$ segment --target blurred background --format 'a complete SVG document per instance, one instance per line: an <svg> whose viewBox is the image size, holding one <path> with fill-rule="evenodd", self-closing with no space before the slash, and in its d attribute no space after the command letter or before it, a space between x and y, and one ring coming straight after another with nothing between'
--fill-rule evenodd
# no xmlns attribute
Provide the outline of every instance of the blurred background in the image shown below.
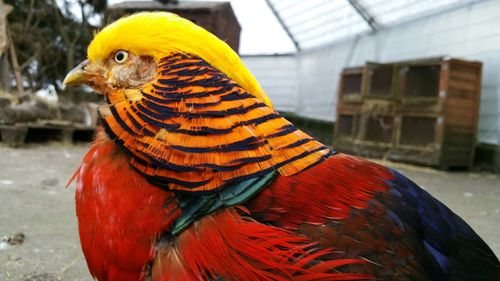
<svg viewBox="0 0 500 281"><path fill-rule="evenodd" d="M87 88L62 89L62 82L67 72L86 58L86 48L94 32L119 17L139 11L171 11L189 19L211 31L237 51L270 97L276 109L299 127L338 151L367 157L400 170L456 211L482 235L498 255L500 248L497 226L500 220L500 78L500 0L248 0L214 1L36 0L0 0L0 280L91 280L79 247L71 188L67 190L63 188L85 152L99 123L96 110L103 99Z"/></svg>
<svg viewBox="0 0 500 281"><path fill-rule="evenodd" d="M497 27L500 20L500 2L492 0L387 1L369 0L266 0L219 2L208 1L30 0L4 1L0 31L0 77L2 92L0 99L1 141L15 146L31 141L58 138L67 142L90 139L97 120L95 112L99 98L94 94L81 94L89 89L61 91L61 81L67 72L85 57L86 49L93 32L105 24L127 14L145 10L166 10L180 14L213 32L237 51L268 93L277 109L301 127L327 144L334 144L338 150L367 156L431 166L446 169L478 167L500 171L500 31Z"/></svg>

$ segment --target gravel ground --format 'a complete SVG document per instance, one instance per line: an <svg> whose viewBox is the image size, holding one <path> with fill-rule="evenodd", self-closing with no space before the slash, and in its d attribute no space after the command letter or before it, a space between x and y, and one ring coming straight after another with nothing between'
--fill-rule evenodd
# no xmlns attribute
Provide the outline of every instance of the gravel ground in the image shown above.
<svg viewBox="0 0 500 281"><path fill-rule="evenodd" d="M0 237L11 237L10 242L0 242L0 280L46 281L61 280L92 280L89 274L79 245L74 207L74 187L64 188L87 148L87 145L75 146L64 146L59 143L18 149L14 149L0 146ZM499 175L489 173L443 172L430 169L391 163L382 163L396 168L434 195L462 217L482 236L498 256L500 252L500 183ZM24 238L20 235L14 237L16 233L24 233Z"/></svg>

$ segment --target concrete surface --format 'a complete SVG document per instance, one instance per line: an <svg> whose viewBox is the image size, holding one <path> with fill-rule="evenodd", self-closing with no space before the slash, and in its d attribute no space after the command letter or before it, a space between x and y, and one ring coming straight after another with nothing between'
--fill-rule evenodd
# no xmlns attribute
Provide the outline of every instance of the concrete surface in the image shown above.
<svg viewBox="0 0 500 281"><path fill-rule="evenodd" d="M57 280L92 280L89 274L79 245L74 207L74 187L63 188L77 166L88 146L63 146L59 144L51 144L18 149L14 149L0 146L0 237L8 237L20 232L25 233L25 240L21 245L11 246L5 242L0 242L0 280L50 281ZM486 241L499 256L500 253L500 179L498 175L485 173L442 172L429 169L391 163L383 163L395 167L434 195L466 220Z"/></svg>

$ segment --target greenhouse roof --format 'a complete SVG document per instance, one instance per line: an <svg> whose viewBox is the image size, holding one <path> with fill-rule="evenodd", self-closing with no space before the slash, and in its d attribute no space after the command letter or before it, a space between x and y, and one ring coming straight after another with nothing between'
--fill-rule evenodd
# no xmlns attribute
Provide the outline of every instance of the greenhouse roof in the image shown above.
<svg viewBox="0 0 500 281"><path fill-rule="evenodd" d="M447 10L459 6L471 4L478 1L469 0L352 0L265 0L268 4L294 43L297 49L305 49L323 45L367 32L376 31L382 28Z"/></svg>
<svg viewBox="0 0 500 281"><path fill-rule="evenodd" d="M372 32L398 24L467 5L473 5L474 3L489 0L306 0L230 0L242 29L240 53L248 54L292 53L297 51L310 49L330 44ZM180 0L180 2L221 2L218 0ZM130 2L126 0L108 0L109 4L120 2Z"/></svg>

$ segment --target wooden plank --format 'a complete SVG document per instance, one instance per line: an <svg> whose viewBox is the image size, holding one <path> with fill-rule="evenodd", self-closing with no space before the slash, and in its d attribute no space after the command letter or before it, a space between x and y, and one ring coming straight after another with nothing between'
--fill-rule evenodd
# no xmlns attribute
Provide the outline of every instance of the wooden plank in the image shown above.
<svg viewBox="0 0 500 281"><path fill-rule="evenodd" d="M351 74L363 74L364 67L352 67L348 68L345 68L342 73L344 74L342 75Z"/></svg>
<svg viewBox="0 0 500 281"><path fill-rule="evenodd" d="M360 114L361 112L361 107L359 104L345 103L339 103L337 106L337 115L340 114Z"/></svg>
<svg viewBox="0 0 500 281"><path fill-rule="evenodd" d="M393 161L403 162L431 166L438 166L440 163L441 155L440 151L427 151L417 150L402 148L391 150L387 158Z"/></svg>
<svg viewBox="0 0 500 281"><path fill-rule="evenodd" d="M466 147L470 150L474 142L474 137L470 134L447 134L444 141L444 146L449 147L447 146L454 147L456 146L461 147Z"/></svg>
<svg viewBox="0 0 500 281"><path fill-rule="evenodd" d="M18 147L23 145L28 131L28 127L24 125L11 125L13 126L7 125L3 125L1 126L0 127L0 134L2 142L3 142L9 146L14 147Z"/></svg>
<svg viewBox="0 0 500 281"><path fill-rule="evenodd" d="M473 165L469 159L470 155L466 154L458 154L451 152L447 152L449 153L444 153L444 154L441 161L441 166L449 168L452 167L464 167L469 168Z"/></svg>
<svg viewBox="0 0 500 281"><path fill-rule="evenodd" d="M467 134L471 133L471 131L470 127L457 125L453 125L447 124L446 128L445 129L445 133L446 135L453 134Z"/></svg>
<svg viewBox="0 0 500 281"><path fill-rule="evenodd" d="M449 116L445 117L445 122L447 126L451 125L452 126L457 126L466 127L470 129L474 127L474 120L469 117L457 116L456 116L452 118L448 118L448 117Z"/></svg>
<svg viewBox="0 0 500 281"><path fill-rule="evenodd" d="M476 90L477 84L477 79L473 80L467 80L459 78L454 77L450 77L449 82L450 83L456 85L465 85L465 86L468 90L469 88L472 89Z"/></svg>
<svg viewBox="0 0 500 281"><path fill-rule="evenodd" d="M467 72L453 71L451 72L450 73L450 78L456 80L469 81L467 82L477 83L478 79L478 74L475 72Z"/></svg>
<svg viewBox="0 0 500 281"><path fill-rule="evenodd" d="M459 108L461 109L476 110L475 107L476 103L474 99L466 99L455 97L451 97L447 99L446 98L445 105L446 107Z"/></svg>
<svg viewBox="0 0 500 281"><path fill-rule="evenodd" d="M482 67L482 63L477 61L468 61L456 59L451 59L450 61L449 59L451 69L452 71L471 72L477 72Z"/></svg>
<svg viewBox="0 0 500 281"><path fill-rule="evenodd" d="M449 79L449 88L464 90L473 92L474 94L477 90L477 85L476 83L472 83L465 81Z"/></svg>
<svg viewBox="0 0 500 281"><path fill-rule="evenodd" d="M402 104L408 104L414 106L430 106L434 105L439 102L439 99L436 97L404 97L401 101Z"/></svg>
<svg viewBox="0 0 500 281"><path fill-rule="evenodd" d="M342 98L341 98L343 103L362 103L362 98L361 94L342 94Z"/></svg>
<svg viewBox="0 0 500 281"><path fill-rule="evenodd" d="M395 110L395 114L414 115L434 115L438 114L442 111L443 107L441 100L420 100L413 103L408 103L405 101L400 104L396 105Z"/></svg>
<svg viewBox="0 0 500 281"><path fill-rule="evenodd" d="M450 107L446 107L443 112L446 116L448 118L453 118L462 117L474 119L476 112L468 108Z"/></svg>
<svg viewBox="0 0 500 281"><path fill-rule="evenodd" d="M465 90L463 89L450 86L448 91L447 94L447 98L449 97L454 98L471 99L475 99L477 94L476 95L477 91L475 90Z"/></svg>
<svg viewBox="0 0 500 281"><path fill-rule="evenodd" d="M443 148L442 157L442 164L449 167L452 166L457 166L470 167L472 164L472 160L473 150L467 148L453 147L448 147L444 149Z"/></svg>

